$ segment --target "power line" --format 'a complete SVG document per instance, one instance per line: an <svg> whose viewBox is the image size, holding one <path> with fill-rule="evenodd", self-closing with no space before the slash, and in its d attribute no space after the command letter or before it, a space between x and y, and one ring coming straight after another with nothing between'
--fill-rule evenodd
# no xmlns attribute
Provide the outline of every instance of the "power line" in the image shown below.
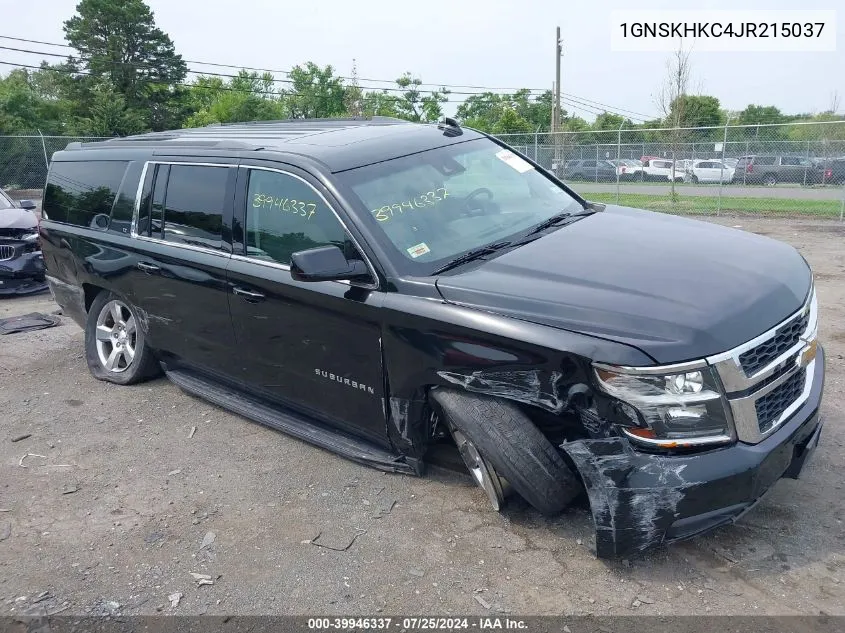
<svg viewBox="0 0 845 633"><path fill-rule="evenodd" d="M480 93L474 92L450 91L451 95L472 96L480 96L487 92L500 91L506 93L512 93L527 89L529 96L537 97L537 93L544 94L548 89L536 88L524 88L514 89L475 85L431 83L425 82L416 87L421 89L425 86L434 86L442 88L464 88L484 91ZM600 102L573 94L561 93L562 97L589 105L597 106L615 114L625 113L639 117L644 121L655 117L634 111ZM225 68L230 68L278 74L290 75L290 70L271 69L195 60L184 60L186 63ZM1 35L0 39L4 39L74 49L72 45ZM395 80L356 77L357 81L365 82L395 84ZM360 86L364 89L397 92L406 92L404 88L387 88L372 86ZM230 77L237 77L234 75L205 71L189 70L194 74L203 74L211 76ZM66 57L62 54L35 51L24 51L20 49L11 49L20 51L57 57ZM274 82L287 83L291 81L274 78ZM352 80L352 77L341 76L337 75L339 79ZM125 62L115 62L129 65L144 66ZM434 90L422 89L428 93Z"/></svg>

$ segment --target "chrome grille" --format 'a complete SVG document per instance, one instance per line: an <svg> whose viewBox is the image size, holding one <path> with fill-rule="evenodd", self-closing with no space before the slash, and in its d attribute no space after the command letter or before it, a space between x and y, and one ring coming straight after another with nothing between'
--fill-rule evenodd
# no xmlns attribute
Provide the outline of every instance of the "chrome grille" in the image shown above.
<svg viewBox="0 0 845 633"><path fill-rule="evenodd" d="M761 370L796 344L807 327L809 319L809 311L799 315L777 329L773 337L739 356L740 363L747 376L751 376Z"/></svg>
<svg viewBox="0 0 845 633"><path fill-rule="evenodd" d="M806 368L802 368L787 380L772 391L755 401L755 408L760 432L765 433L769 431L788 407L796 401L803 391L806 379Z"/></svg>
<svg viewBox="0 0 845 633"><path fill-rule="evenodd" d="M15 247L10 245L0 245L0 261L10 260L14 257L15 253Z"/></svg>
<svg viewBox="0 0 845 633"><path fill-rule="evenodd" d="M818 325L818 310L814 289L811 289L807 300L800 310L773 328L745 344L727 352L706 358L720 377L732 415L738 440L749 443L758 443L777 430L809 397L815 363L813 354Z"/></svg>

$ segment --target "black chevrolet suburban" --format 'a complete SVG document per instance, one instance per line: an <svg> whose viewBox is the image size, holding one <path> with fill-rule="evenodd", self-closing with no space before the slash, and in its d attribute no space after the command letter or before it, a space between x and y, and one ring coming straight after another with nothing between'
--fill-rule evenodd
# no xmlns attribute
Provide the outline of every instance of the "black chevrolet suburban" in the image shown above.
<svg viewBox="0 0 845 633"><path fill-rule="evenodd" d="M453 445L496 510L514 492L545 514L557 514L585 488L595 525L598 556L619 556L703 532L741 517L780 477L796 478L820 436L825 353L817 343L818 311L810 267L794 248L771 239L696 220L587 202L534 162L495 139L447 120L436 126L376 118L369 120L316 120L220 125L68 146L54 155L47 180L40 231L50 287L58 304L85 329L85 354L94 377L127 385L164 373L184 391L349 458L385 470L420 475L437 451Z"/></svg>

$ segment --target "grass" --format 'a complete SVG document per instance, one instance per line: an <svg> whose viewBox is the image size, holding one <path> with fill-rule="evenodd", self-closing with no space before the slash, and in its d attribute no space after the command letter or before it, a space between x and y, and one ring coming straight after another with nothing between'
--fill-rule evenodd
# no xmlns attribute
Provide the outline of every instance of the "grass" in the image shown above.
<svg viewBox="0 0 845 633"><path fill-rule="evenodd" d="M723 196L721 200L721 212L730 213L751 213L761 215L799 216L807 215L839 218L842 208L842 202L837 200L816 200L768 198L736 197ZM646 194L637 194L619 193L618 205L672 213L705 214L714 214L719 206L718 196L688 196L678 195L675 204L668 196L654 196ZM613 204L617 203L616 192L588 193L584 194L588 200Z"/></svg>

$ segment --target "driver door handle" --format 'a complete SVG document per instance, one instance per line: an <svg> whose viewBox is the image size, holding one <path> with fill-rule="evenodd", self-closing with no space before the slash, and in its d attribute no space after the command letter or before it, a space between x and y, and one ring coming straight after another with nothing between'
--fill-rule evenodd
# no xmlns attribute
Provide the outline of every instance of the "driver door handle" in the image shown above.
<svg viewBox="0 0 845 633"><path fill-rule="evenodd" d="M146 273L154 273L160 271L160 267L156 265L145 262L138 262L137 265L138 268Z"/></svg>
<svg viewBox="0 0 845 633"><path fill-rule="evenodd" d="M242 296L249 302L256 302L264 300L266 298L263 293L251 291L237 286L234 286L232 290L234 294Z"/></svg>

